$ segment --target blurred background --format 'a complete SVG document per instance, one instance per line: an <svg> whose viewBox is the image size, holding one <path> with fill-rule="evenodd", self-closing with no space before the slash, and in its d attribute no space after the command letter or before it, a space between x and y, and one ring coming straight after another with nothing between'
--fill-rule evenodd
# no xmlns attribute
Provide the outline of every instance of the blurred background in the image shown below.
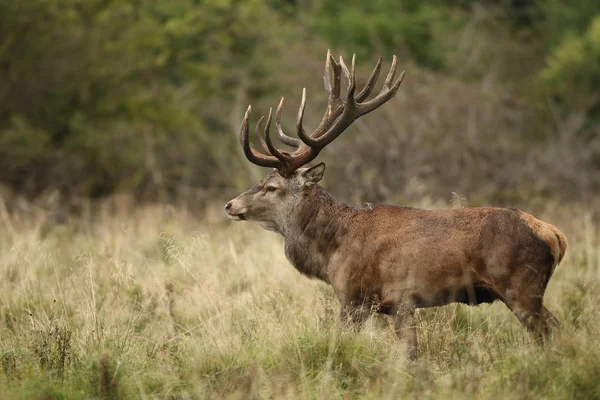
<svg viewBox="0 0 600 400"><path fill-rule="evenodd" d="M308 131L319 123L327 103L322 79L326 50L349 59L356 52L358 84L363 85L380 55L386 72L395 53L406 76L397 96L383 107L359 120L319 156L329 165L324 184L340 200L354 204L388 202L407 204L425 199L455 201L469 205L507 205L531 209L551 203L591 204L600 191L600 2L588 0L499 0L495 1L339 0L17 0L0 2L0 195L9 209L35 203L74 213L86 202L125 195L132 202L161 202L199 207L224 202L267 173L246 161L236 137L246 106L253 104L253 124L285 95L284 126L291 135L303 86L309 91L305 125Z"/></svg>

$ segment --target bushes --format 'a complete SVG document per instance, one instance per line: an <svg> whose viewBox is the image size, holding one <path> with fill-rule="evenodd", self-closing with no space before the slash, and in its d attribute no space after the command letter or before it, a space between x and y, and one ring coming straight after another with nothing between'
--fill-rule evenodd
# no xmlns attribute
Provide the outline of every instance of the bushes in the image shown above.
<svg viewBox="0 0 600 400"><path fill-rule="evenodd" d="M540 72L540 78L547 92L554 97L563 112L582 113L589 120L580 122L581 129L574 133L593 135L598 133L597 128L600 117L599 99L598 94L600 90L600 12L590 23L586 30L580 34L569 33L548 55L545 68Z"/></svg>
<svg viewBox="0 0 600 400"><path fill-rule="evenodd" d="M375 52L384 54L400 50L413 57L420 64L434 69L441 68L445 63L444 37L450 32L454 33L459 21L464 22L464 13L459 9L445 6L442 1L424 2L412 0L399 2L392 0L387 0L339 2L334 0L319 1L312 14L313 28L335 46L356 52L361 59Z"/></svg>
<svg viewBox="0 0 600 400"><path fill-rule="evenodd" d="M300 2L279 0L137 1L32 0L0 2L0 183L30 197L59 187L74 194L97 197L118 192L133 192L144 198L156 199L178 194L193 199L194 190L221 191L230 186L243 187L251 180L235 136L245 105L252 102L261 113L277 102L273 94L297 94L303 85L321 94L322 59L327 47L336 46L335 53L357 53L359 81L376 55L399 54L400 66L408 72L396 111L380 112L365 121L379 139L364 149L349 145L350 155L367 151L387 156L360 167L365 176L354 188L341 188L347 193L372 192L374 172L388 176L375 191L378 200L411 198L411 186L425 181L429 194L447 198L453 190L482 201L570 195L597 190L600 183L593 183L599 167L598 118L600 7L584 0L569 2L554 0L540 4L528 1L434 2L377 0L369 2ZM306 115L307 125L321 118L320 97L312 97ZM346 181L353 167L336 168L327 175L333 181ZM401 168L403 163L410 166L400 179L387 171ZM528 160L524 173L510 173L521 160ZM413 136L412 144L389 145ZM402 149L413 149L399 162ZM417 100L406 99L406 87ZM554 165L557 157L564 159L559 169ZM293 121L284 116L286 126L293 127ZM559 135L568 143L554 143Z"/></svg>
<svg viewBox="0 0 600 400"><path fill-rule="evenodd" d="M36 193L48 186L65 183L82 194L97 195L120 190L142 189L148 186L170 190L169 182L183 182L202 186L218 184L220 175L209 170L221 164L233 137L224 132L229 129L227 114L215 114L214 109L231 102L238 90L249 91L264 88L263 80L254 79L269 58L262 55L268 47L263 31L251 28L261 18L266 24L272 16L261 1L237 2L207 1L198 5L192 0L142 2L123 0L108 2L71 0L64 2L34 0L27 2L3 2L0 6L0 73L2 77L0 98L0 179L19 190Z"/></svg>

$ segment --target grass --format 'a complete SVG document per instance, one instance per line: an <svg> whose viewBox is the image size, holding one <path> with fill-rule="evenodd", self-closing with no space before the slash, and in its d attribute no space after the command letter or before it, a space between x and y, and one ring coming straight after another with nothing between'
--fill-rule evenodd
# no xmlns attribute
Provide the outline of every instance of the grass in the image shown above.
<svg viewBox="0 0 600 400"><path fill-rule="evenodd" d="M95 221L49 226L43 217L5 216L0 225L0 388L3 398L42 399L92 398L235 398L445 398L558 398L591 399L600 397L600 231L591 221L590 214L579 212L569 215L549 210L545 218L559 225L570 239L568 254L552 279L545 299L548 306L563 322L563 327L544 348L534 344L503 304L469 307L456 305L419 311L421 358L415 365L405 362L404 351L383 319L373 317L360 333L345 331L337 321L339 306L330 287L303 277L286 262L281 239L247 223L229 223L213 216L197 218L184 210L148 206L134 211L101 214Z"/></svg>

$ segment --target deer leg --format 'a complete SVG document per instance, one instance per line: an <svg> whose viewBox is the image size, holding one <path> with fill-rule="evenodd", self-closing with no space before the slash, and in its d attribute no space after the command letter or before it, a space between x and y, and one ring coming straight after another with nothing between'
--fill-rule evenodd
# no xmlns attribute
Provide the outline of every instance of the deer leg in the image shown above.
<svg viewBox="0 0 600 400"><path fill-rule="evenodd" d="M543 343L550 333L551 328L559 325L559 321L543 304L543 297L545 292L547 280L541 281L535 278L539 276L523 276L518 279L513 279L508 286L497 292L502 294L501 298L521 323L535 338L538 342ZM521 282L530 282L525 287ZM525 272L528 269L524 268Z"/></svg>
<svg viewBox="0 0 600 400"><path fill-rule="evenodd" d="M340 313L340 319L343 325L348 327L354 331L358 331L366 320L367 320L370 314L370 308L363 305L344 304Z"/></svg>
<svg viewBox="0 0 600 400"><path fill-rule="evenodd" d="M406 343L407 349L407 357L409 360L413 360L417 359L419 355L417 333L417 328L415 318L415 309L412 304L402 303L393 308L391 315L393 319L395 333L401 341Z"/></svg>
<svg viewBox="0 0 600 400"><path fill-rule="evenodd" d="M556 318L542 305L542 296L533 296L523 295L516 298L510 299L506 299L505 302L509 308L522 324L538 341L543 342L549 333L549 326L548 322Z"/></svg>
<svg viewBox="0 0 600 400"><path fill-rule="evenodd" d="M548 326L552 328L556 328L560 327L561 324L559 320L543 305L542 306L542 316L543 320L545 320Z"/></svg>

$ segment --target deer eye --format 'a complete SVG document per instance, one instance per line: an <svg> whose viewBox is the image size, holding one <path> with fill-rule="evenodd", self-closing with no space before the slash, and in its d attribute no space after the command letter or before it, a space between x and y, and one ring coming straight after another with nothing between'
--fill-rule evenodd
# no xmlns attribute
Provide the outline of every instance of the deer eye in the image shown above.
<svg viewBox="0 0 600 400"><path fill-rule="evenodd" d="M266 191L269 192L275 192L277 189L277 187L273 186L267 186Z"/></svg>

